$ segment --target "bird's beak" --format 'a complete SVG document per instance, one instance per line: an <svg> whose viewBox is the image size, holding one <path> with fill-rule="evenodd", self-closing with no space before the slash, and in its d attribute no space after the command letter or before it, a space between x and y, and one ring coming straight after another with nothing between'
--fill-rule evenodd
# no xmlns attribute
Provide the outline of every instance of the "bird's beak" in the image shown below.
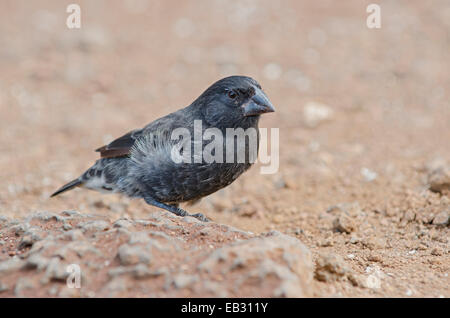
<svg viewBox="0 0 450 318"><path fill-rule="evenodd" d="M257 89L255 94L248 102L243 105L244 115L245 116L254 116L275 111L274 107L268 98L262 90L258 89Z"/></svg>

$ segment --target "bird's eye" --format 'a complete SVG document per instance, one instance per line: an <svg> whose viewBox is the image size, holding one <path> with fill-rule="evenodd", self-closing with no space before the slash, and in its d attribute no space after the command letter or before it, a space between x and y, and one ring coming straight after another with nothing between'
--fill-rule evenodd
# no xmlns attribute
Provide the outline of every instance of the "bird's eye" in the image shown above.
<svg viewBox="0 0 450 318"><path fill-rule="evenodd" d="M228 96L229 98L234 99L238 96L237 95L234 91L230 90L229 92L228 90Z"/></svg>

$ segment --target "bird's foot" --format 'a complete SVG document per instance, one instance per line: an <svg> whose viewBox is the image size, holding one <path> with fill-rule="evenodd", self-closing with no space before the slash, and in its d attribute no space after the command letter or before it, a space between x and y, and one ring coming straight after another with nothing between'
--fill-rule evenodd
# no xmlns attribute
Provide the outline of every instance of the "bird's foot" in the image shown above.
<svg viewBox="0 0 450 318"><path fill-rule="evenodd" d="M199 219L201 221L206 222L211 221L201 213L199 213L191 215L186 211L178 207L178 205L174 204L168 204L162 203L156 200L151 197L144 197L144 201L145 200L147 204L161 208L173 213L180 217L189 216Z"/></svg>
<svg viewBox="0 0 450 318"><path fill-rule="evenodd" d="M190 216L198 219L203 222L207 222L211 221L211 220L201 213L195 213L197 214L188 215Z"/></svg>

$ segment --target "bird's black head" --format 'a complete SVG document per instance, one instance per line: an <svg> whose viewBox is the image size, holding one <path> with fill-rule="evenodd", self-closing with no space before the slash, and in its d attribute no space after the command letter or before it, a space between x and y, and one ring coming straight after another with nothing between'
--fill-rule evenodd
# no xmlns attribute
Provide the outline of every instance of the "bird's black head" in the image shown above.
<svg viewBox="0 0 450 318"><path fill-rule="evenodd" d="M273 106L257 81L249 77L243 76L231 76L222 79L216 82L209 87L194 103L202 108L202 112L206 121L210 124L215 126L226 127L249 126L257 122L261 114L275 111Z"/></svg>

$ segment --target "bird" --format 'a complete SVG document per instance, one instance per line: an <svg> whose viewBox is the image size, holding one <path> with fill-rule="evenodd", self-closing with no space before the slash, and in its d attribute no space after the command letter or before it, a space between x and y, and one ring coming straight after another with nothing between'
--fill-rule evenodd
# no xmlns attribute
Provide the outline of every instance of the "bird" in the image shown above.
<svg viewBox="0 0 450 318"><path fill-rule="evenodd" d="M53 197L72 189L79 187L108 193L120 193L132 198L144 199L147 204L164 209L179 216L191 216L203 221L210 221L201 213L191 214L180 208L179 204L185 202L192 204L213 193L229 185L252 166L254 162L251 158L251 144L250 137L245 139L244 146L239 147L236 143L228 145L226 135L229 129L256 130L256 154L259 147L259 135L258 124L261 115L275 111L274 107L258 82L251 77L234 75L220 79L207 88L203 93L188 106L155 120L142 128L134 130L95 150L100 153L100 158L93 165L77 178L64 185L50 196ZM182 137L174 138L173 134L177 129L194 136L201 122L200 133L204 133L208 130L223 134L225 138L214 137L217 147L210 153L224 159L214 161L195 158L196 152L189 151L196 147L195 142L187 138L181 142ZM178 149L180 154L185 160L181 162L174 160L174 149ZM225 158L227 151L234 151L231 162ZM237 160L240 151L244 151L244 160ZM211 141L205 139L200 141L200 145L205 146ZM236 142L236 135L230 138Z"/></svg>

